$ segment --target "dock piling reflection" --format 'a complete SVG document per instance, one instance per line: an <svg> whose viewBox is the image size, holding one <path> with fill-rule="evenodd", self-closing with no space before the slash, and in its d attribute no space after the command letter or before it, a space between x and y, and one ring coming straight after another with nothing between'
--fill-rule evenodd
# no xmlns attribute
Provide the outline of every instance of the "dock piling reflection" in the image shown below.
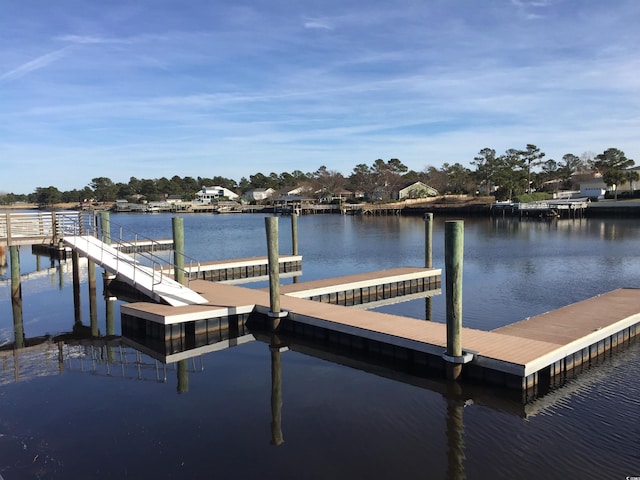
<svg viewBox="0 0 640 480"><path fill-rule="evenodd" d="M271 429L271 436L272 434L271 445L278 446L284 443L281 420L283 400L282 399L282 382L281 359L281 352L287 348L281 345L277 335L272 335L269 347L271 358L271 410L272 414Z"/></svg>

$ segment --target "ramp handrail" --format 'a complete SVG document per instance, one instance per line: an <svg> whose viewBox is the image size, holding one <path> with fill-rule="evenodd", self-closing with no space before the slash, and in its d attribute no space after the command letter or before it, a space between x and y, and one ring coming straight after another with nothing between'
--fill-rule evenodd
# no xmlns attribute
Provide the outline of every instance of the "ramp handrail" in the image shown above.
<svg viewBox="0 0 640 480"><path fill-rule="evenodd" d="M120 261L131 265L129 258L133 258L133 282L136 283L135 274L139 273L151 277L152 286L162 283L164 275L177 270L177 266L172 262L155 254L153 249L155 245L159 250L164 249L159 242L136 232L128 227L109 221L108 231L101 232L103 242L100 246L101 262L107 249L104 245L109 245L116 237L116 245L110 245L115 249L116 263L116 271L118 271ZM79 223L74 217L65 219L60 224L60 237L67 235L80 236L84 235L99 238L99 229L96 214L81 216ZM184 267L180 269L184 274L189 284L192 276L187 273L196 272L196 277L200 272L201 265L199 261L182 253L174 251L172 253L181 255L185 265L188 261L189 269ZM152 248L151 252L143 252L136 248L141 240L150 243ZM117 248L118 246L131 247L132 254L124 254ZM111 232L113 226L118 227L118 234L115 238ZM138 257L144 259L149 265L138 261ZM129 240L125 239L125 234L133 238ZM110 251L108 255L114 255ZM89 217L92 221L88 222Z"/></svg>

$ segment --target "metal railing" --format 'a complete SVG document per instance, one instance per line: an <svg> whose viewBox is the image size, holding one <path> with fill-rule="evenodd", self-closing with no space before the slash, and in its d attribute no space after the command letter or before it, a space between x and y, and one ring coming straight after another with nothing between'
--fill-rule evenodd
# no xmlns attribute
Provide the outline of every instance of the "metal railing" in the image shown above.
<svg viewBox="0 0 640 480"><path fill-rule="evenodd" d="M188 265L188 269L184 267L180 269L187 279L187 284L191 281L191 273L195 272L197 277L200 272L201 266L199 261L173 249L169 253L164 246L155 240L140 234L125 226L109 221L107 230L103 232L99 225L98 218L94 213L81 215L79 221L74 217L64 217L59 223L60 237L69 236L82 236L86 238L88 252L90 243L100 247L100 258L95 259L104 264L107 256L116 259L115 269L118 274L121 269L121 263L133 267L133 284L138 283L137 275L144 275L151 278L152 287L162 283L165 276L175 272L178 268L173 262L158 255L157 252L162 251L175 255L181 255L184 265ZM133 253L128 254L122 253L118 247L129 247ZM142 252L139 247L143 243L151 250ZM100 242L91 242L88 237L92 237L103 240ZM117 234L113 235L113 227L117 228Z"/></svg>
<svg viewBox="0 0 640 480"><path fill-rule="evenodd" d="M24 245L40 243L56 243L61 236L61 232L66 228L66 224L71 223L80 224L82 215L81 212L68 212L6 212L0 213L0 245Z"/></svg>

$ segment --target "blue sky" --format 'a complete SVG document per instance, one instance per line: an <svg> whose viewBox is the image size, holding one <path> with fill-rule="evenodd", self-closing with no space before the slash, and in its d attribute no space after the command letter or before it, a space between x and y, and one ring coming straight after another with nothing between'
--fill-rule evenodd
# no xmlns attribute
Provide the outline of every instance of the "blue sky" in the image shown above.
<svg viewBox="0 0 640 480"><path fill-rule="evenodd" d="M230 1L112 0L4 0L0 12L0 192L30 193L37 187L53 185L63 190L85 187L95 177L106 176L117 182L138 178L221 176L237 180L255 173L312 172L322 165L348 176L356 164L398 158L412 170L458 162L467 165L484 146L503 151L534 143L556 161L566 153L601 152L610 147L619 148L640 165L640 3L636 0L387 0L234 0Z"/></svg>

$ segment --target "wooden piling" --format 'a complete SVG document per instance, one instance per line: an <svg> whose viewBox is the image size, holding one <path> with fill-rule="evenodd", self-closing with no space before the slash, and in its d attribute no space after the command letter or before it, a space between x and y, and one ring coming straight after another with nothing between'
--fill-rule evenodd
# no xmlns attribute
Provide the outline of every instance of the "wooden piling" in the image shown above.
<svg viewBox="0 0 640 480"><path fill-rule="evenodd" d="M459 221L445 221L445 244L446 308L447 356L454 361L448 360L448 377L453 380L457 380L461 374L462 364L454 360L462 358L461 332L462 328L462 284L464 233L464 222Z"/></svg>
<svg viewBox="0 0 640 480"><path fill-rule="evenodd" d="M433 213L426 213L424 217L425 223L425 268L432 268L432 248L433 240L432 242L433 222Z"/></svg>
<svg viewBox="0 0 640 480"><path fill-rule="evenodd" d="M110 215L108 211L100 212L100 223L102 238L102 242L110 246L111 242L110 219Z"/></svg>
<svg viewBox="0 0 640 480"><path fill-rule="evenodd" d="M291 220L292 250L292 255L298 255L298 215L292 212L291 216Z"/></svg>
<svg viewBox="0 0 640 480"><path fill-rule="evenodd" d="M266 217L265 220L268 254L269 288L270 296L270 312L276 315L280 313L280 297L278 249L279 249L278 238L278 217Z"/></svg>
<svg viewBox="0 0 640 480"><path fill-rule="evenodd" d="M25 340L23 322L22 296L20 270L19 247L17 246L9 246L10 253L11 285L11 295L14 330L14 345L17 350L25 346Z"/></svg>
<svg viewBox="0 0 640 480"><path fill-rule="evenodd" d="M115 321L114 314L116 298L109 296L105 296L105 313L106 321L105 332L107 337L115 335ZM111 363L115 362L116 357L116 353L114 347L106 345L106 354L107 362Z"/></svg>
<svg viewBox="0 0 640 480"><path fill-rule="evenodd" d="M433 213L427 213L424 215L425 225L425 268L433 268L432 254L433 236ZM425 320L430 321L432 318L432 298L428 296L425 300Z"/></svg>
<svg viewBox="0 0 640 480"><path fill-rule="evenodd" d="M93 337L98 337L99 335L98 320L96 274L96 264L90 260L88 260L88 282L89 304L91 335Z"/></svg>
<svg viewBox="0 0 640 480"><path fill-rule="evenodd" d="M82 324L81 315L82 310L81 307L80 284L80 269L79 260L80 256L77 250L73 250L72 255L72 279L73 289L74 311L74 319L75 325L79 326Z"/></svg>
<svg viewBox="0 0 640 480"><path fill-rule="evenodd" d="M172 217L172 224L174 248L174 280L181 284L185 284L184 275L184 219L181 217Z"/></svg>

